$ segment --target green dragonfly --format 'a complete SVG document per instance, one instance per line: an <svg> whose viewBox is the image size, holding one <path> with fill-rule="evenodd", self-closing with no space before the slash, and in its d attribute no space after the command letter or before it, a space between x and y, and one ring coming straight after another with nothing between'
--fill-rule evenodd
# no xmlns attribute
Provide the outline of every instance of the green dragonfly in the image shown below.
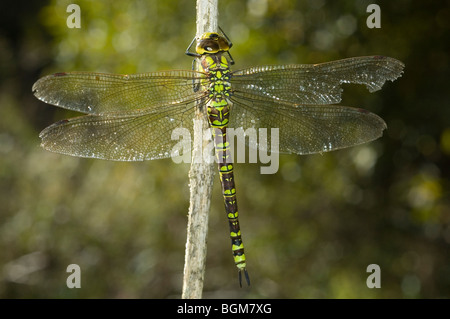
<svg viewBox="0 0 450 319"><path fill-rule="evenodd" d="M229 223L233 257L238 270L240 285L242 272L250 285L240 228L230 146L226 136L227 128L279 128L279 153L311 154L331 151L369 142L380 137L387 124L380 117L363 109L334 105L341 102L342 83L364 84L370 92L378 91L387 80L393 81L402 75L404 64L390 57L377 56L357 57L318 64L303 64L260 66L231 71L229 65L235 63L228 52L232 45L224 33L206 33L196 40L195 54L187 49L186 54L199 58L199 70L176 70L130 75L122 75L80 72L58 73L41 78L34 84L32 89L36 97L46 103L87 114L83 116L57 122L41 131L42 147L50 151L81 157L121 161L138 161L168 158L177 141L171 139L171 132L180 127L188 129L193 135L193 119L196 108L201 108L211 126L226 212Z"/></svg>

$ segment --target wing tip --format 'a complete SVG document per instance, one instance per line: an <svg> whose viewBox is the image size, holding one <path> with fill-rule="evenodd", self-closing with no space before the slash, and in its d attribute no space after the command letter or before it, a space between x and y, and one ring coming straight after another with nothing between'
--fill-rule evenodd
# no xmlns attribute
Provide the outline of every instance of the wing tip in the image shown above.
<svg viewBox="0 0 450 319"><path fill-rule="evenodd" d="M369 61L371 66L375 66L378 79L366 79L358 84L364 84L370 93L372 93L381 90L384 85L388 80L392 82L401 77L404 72L405 64L399 60L388 56L380 55L371 55L373 56L358 57L364 59L365 61ZM352 57L347 59L353 59ZM371 62L374 61L374 63Z"/></svg>
<svg viewBox="0 0 450 319"><path fill-rule="evenodd" d="M40 90L45 83L45 81L46 81L52 78L66 76L69 74L65 72L58 72L53 74L44 76L40 78L34 83L32 87L32 91L35 96L40 99L40 97L38 94Z"/></svg>

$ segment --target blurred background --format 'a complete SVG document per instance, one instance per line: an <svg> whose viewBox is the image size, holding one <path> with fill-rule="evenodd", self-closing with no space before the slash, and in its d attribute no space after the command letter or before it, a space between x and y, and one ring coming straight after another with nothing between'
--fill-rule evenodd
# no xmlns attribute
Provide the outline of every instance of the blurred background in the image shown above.
<svg viewBox="0 0 450 319"><path fill-rule="evenodd" d="M383 55L394 57L406 63L405 73L397 81L386 83L382 90L371 94L363 87L346 85L342 104L368 109L382 117L389 126L383 137L369 144L325 154L304 156L281 155L279 173L272 175L260 175L260 164L238 164L235 169L241 225L252 286L240 289L230 248L228 227L217 175L215 182L210 215L204 298L450 298L450 100L449 95L450 1L376 1L381 9L381 29L369 29L366 24L368 0L333 1L317 0L222 0L219 5L219 24L233 41L234 69L264 64L317 63L354 56ZM171 159L132 163L122 163L76 158L50 153L40 148L39 132L54 122L78 114L42 103L32 96L31 87L40 76L63 71L92 71L116 73L138 73L169 69L190 69L192 59L183 54L195 34L195 2L175 0L157 1L76 1L81 9L81 29L68 29L66 7L74 1L18 1L1 3L0 21L0 298L179 298L181 294L187 215L189 205L188 164L174 164ZM67 266L74 263L81 267L81 289L66 288ZM366 267L375 263L381 268L381 289L368 289Z"/></svg>

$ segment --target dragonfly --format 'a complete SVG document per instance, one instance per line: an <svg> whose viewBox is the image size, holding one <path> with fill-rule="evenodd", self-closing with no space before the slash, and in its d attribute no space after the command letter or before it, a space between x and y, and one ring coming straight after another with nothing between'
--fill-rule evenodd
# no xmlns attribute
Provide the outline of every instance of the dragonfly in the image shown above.
<svg viewBox="0 0 450 319"><path fill-rule="evenodd" d="M208 121L211 128L226 214L228 219L233 257L237 268L241 287L243 273L248 286L250 282L239 221L236 190L230 146L226 136L228 128L278 128L279 153L311 154L327 152L362 144L379 138L387 126L382 118L364 109L337 105L341 101L342 83L364 84L370 92L379 91L386 81L393 81L402 75L404 64L394 58L382 56L355 57L317 64L296 64L257 66L232 71L229 66L235 63L229 51L233 44L223 32L207 32L193 41L185 53L198 59L198 68L190 70L173 70L131 75L108 74L84 72L62 72L40 78L32 87L33 94L44 103L87 114L54 123L40 133L41 145L45 150L73 156L119 161L138 161L168 158L177 141L172 140L171 132L180 127L188 129L193 135L193 120L196 110L200 110ZM189 50L196 40L195 53ZM248 146L256 148L261 146L256 144Z"/></svg>

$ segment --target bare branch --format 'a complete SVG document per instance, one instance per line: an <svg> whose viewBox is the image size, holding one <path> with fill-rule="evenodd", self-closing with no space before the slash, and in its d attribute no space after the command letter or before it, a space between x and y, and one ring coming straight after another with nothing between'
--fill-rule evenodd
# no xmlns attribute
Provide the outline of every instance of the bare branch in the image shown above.
<svg viewBox="0 0 450 319"><path fill-rule="evenodd" d="M203 140L203 134L194 134L194 146L192 154L191 166L189 174L190 194L190 204L188 220L187 236L183 284L182 299L200 299L202 296L205 268L207 246L208 218L210 207L210 201L214 178L214 174L215 170L214 163L208 163L203 160L203 155L206 147L209 142ZM197 0L197 37L201 36L204 32L217 32L218 0ZM208 122L204 108L198 107L195 118L196 124L200 126L202 132L209 127ZM201 139L199 142L195 139Z"/></svg>

